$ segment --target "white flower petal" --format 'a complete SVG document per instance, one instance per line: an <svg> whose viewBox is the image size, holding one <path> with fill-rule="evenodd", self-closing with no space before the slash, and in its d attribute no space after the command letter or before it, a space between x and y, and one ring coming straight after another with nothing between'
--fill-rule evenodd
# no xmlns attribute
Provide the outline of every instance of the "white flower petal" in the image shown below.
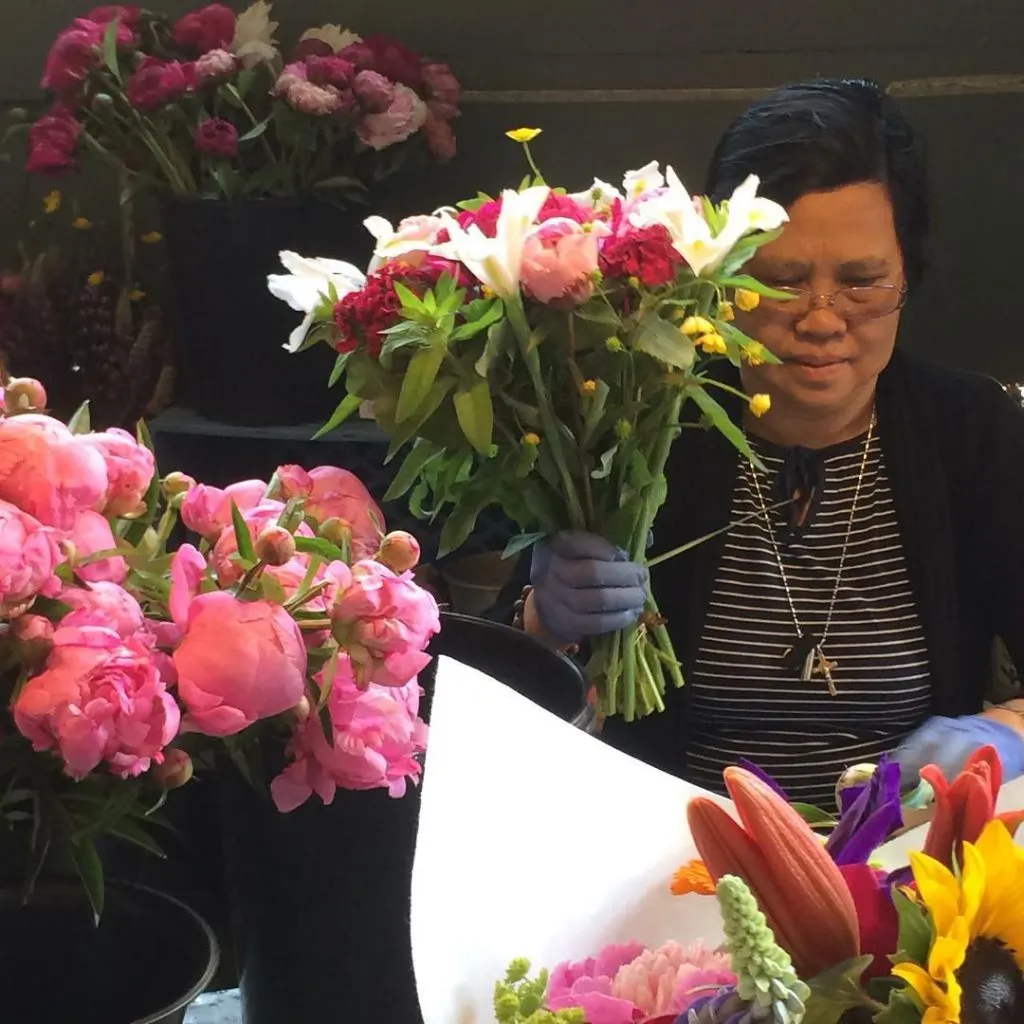
<svg viewBox="0 0 1024 1024"><path fill-rule="evenodd" d="M300 350L305 339L314 322L314 316L312 310L306 314L301 324L291 332L288 342L283 345L283 348L290 353L295 353Z"/></svg>

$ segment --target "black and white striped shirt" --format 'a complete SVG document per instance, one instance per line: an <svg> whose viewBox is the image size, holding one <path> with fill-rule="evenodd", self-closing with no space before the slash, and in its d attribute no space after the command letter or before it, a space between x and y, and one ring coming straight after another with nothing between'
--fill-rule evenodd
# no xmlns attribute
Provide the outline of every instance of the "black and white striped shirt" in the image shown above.
<svg viewBox="0 0 1024 1024"><path fill-rule="evenodd" d="M782 663L797 634L753 479L754 469L743 459L733 497L731 522L759 513L728 533L695 665L689 681L691 722L687 777L694 784L720 792L722 768L745 756L776 777L792 798L832 808L835 783L843 770L854 763L875 761L923 722L930 709L929 660L922 628L913 599L883 456L876 436L869 451L825 651L836 664L833 674L839 695L831 697L823 677L805 683ZM769 511L802 631L820 636L828 613L862 463L866 437L818 453L824 468L819 504L807 524L796 535L788 528L789 510ZM760 477L765 502L772 507L771 484L783 465L785 450L751 439L770 475Z"/></svg>

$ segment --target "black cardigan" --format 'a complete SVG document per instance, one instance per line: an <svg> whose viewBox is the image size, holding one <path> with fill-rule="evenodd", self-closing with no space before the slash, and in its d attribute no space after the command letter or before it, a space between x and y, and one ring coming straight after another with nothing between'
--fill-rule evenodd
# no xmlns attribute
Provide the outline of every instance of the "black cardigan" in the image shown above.
<svg viewBox="0 0 1024 1024"><path fill-rule="evenodd" d="M934 714L953 716L981 711L994 637L1001 636L1017 666L1024 667L1024 414L997 382L984 377L943 369L898 351L879 379L877 398L878 430L904 546L908 571L929 650ZM667 551L728 523L739 455L717 431L684 430L673 447L667 472L669 497L656 522L653 552ZM692 670L725 539L723 535L653 569L652 586L669 628L685 674ZM616 718L606 722L605 737L611 744L677 776L685 769L687 689L666 693L666 711L628 725ZM742 403L734 402L728 410L737 423L742 418ZM724 363L723 378L738 384L736 370Z"/></svg>

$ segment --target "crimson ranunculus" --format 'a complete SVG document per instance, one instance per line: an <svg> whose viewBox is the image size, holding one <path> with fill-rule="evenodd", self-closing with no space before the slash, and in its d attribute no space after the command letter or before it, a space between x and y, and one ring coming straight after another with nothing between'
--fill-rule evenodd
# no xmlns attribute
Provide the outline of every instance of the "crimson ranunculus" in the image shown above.
<svg viewBox="0 0 1024 1024"><path fill-rule="evenodd" d="M464 228L474 224L486 237L495 237L497 220L501 210L501 199L494 199L485 202L475 210L462 210L457 217L458 224Z"/></svg>
<svg viewBox="0 0 1024 1024"><path fill-rule="evenodd" d="M371 67L393 81L418 89L424 85L424 77L421 57L393 38L381 35L375 35L363 40L363 44L372 54ZM341 56L347 56L343 50Z"/></svg>
<svg viewBox="0 0 1024 1024"><path fill-rule="evenodd" d="M76 19L69 28L58 36L48 54L41 86L61 96L65 96L76 91L92 69L98 66L102 59L102 46L108 24L96 20ZM126 24L118 27L117 40L118 46L130 46L134 41L134 34Z"/></svg>
<svg viewBox="0 0 1024 1024"><path fill-rule="evenodd" d="M128 85L128 97L133 106L140 110L147 111L156 109L179 98L195 85L195 65L191 63L187 64L175 61L165 61L152 56L146 56L130 79Z"/></svg>
<svg viewBox="0 0 1024 1024"><path fill-rule="evenodd" d="M624 234L605 239L600 253L599 268L606 277L624 278L634 277L649 288L662 286L674 280L677 272L684 262L683 257L674 249L669 231L663 225L651 225L646 227L627 230Z"/></svg>
<svg viewBox="0 0 1024 1024"><path fill-rule="evenodd" d="M29 153L25 169L30 173L49 174L72 168L75 164L75 158L82 127L68 108L58 104L32 126L29 135Z"/></svg>
<svg viewBox="0 0 1024 1024"><path fill-rule="evenodd" d="M233 42L236 30L236 17L233 11L223 4L213 4L188 14L175 23L173 33L174 41L178 46L195 50L203 54L215 49L227 49Z"/></svg>
<svg viewBox="0 0 1024 1024"><path fill-rule="evenodd" d="M221 118L213 118L206 121L196 129L194 137L195 144L198 151L208 156L223 159L233 158L238 155L239 136L236 128L231 122Z"/></svg>

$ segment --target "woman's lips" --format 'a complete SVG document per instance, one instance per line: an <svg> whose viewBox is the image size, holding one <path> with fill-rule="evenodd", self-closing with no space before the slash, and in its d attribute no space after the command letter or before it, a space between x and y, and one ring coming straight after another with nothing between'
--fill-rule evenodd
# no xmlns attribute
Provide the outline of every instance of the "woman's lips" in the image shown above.
<svg viewBox="0 0 1024 1024"><path fill-rule="evenodd" d="M795 358L785 359L784 363L793 375L799 379L808 383L828 383L841 374L850 361L843 359L820 357L818 358Z"/></svg>

